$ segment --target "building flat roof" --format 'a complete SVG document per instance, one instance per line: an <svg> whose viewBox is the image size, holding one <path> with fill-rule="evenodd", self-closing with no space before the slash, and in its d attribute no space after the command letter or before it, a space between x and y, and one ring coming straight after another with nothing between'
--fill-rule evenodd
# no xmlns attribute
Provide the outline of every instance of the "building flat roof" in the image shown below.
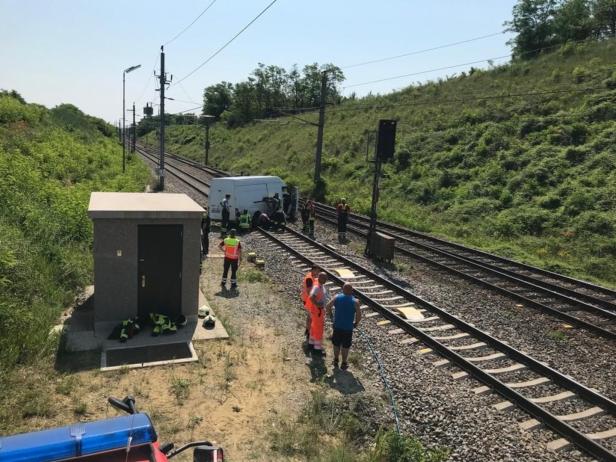
<svg viewBox="0 0 616 462"><path fill-rule="evenodd" d="M90 198L88 213L89 218L146 218L193 217L204 212L202 207L185 194L161 193L136 193L114 192L92 192Z"/></svg>

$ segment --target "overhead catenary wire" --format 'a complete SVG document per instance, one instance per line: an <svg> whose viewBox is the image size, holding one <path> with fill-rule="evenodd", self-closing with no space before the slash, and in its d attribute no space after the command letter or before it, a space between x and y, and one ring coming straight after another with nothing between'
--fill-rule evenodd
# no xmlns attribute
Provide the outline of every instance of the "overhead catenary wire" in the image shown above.
<svg viewBox="0 0 616 462"><path fill-rule="evenodd" d="M167 46L178 38L185 32L203 16L214 4L217 0L212 0L210 4L188 25L177 34L171 39L165 43L164 44L163 46Z"/></svg>
<svg viewBox="0 0 616 462"><path fill-rule="evenodd" d="M229 45L247 29L256 21L272 6L278 1L276 0L272 0L265 8L238 32L229 40L201 63L195 68L186 75L177 81L174 85L176 85L185 80L196 72L208 63L221 52Z"/></svg>
<svg viewBox="0 0 616 462"><path fill-rule="evenodd" d="M595 87L572 88L557 90L545 90L532 92L506 93L496 95L476 96L468 98L455 98L439 100L432 100L397 103L386 103L359 105L337 106L330 110L334 111L361 110L372 109L377 109L395 107L407 107L446 104L454 104L486 100L504 99L520 97L575 93L581 93L596 90L605 90L605 86ZM309 108L298 108L302 113L319 111L319 107L311 107Z"/></svg>
<svg viewBox="0 0 616 462"><path fill-rule="evenodd" d="M480 40L504 34L507 31L501 31L493 33L459 41L424 49L409 52L397 55L381 58L361 62L341 67L342 70L373 64L415 55L455 46Z"/></svg>
<svg viewBox="0 0 616 462"><path fill-rule="evenodd" d="M512 54L504 55L496 57L492 57L474 61L453 65L430 69L406 74L389 77L365 82L354 84L344 86L343 89L352 88L354 87L383 82L397 79L407 77L433 72L445 70L477 64L489 61L510 58Z"/></svg>
<svg viewBox="0 0 616 462"><path fill-rule="evenodd" d="M344 86L343 89L349 88L387 81L396 79L406 77L444 70L491 61L513 57L515 53L508 53L510 54L494 57L490 57L475 61L454 65L421 71L395 76L354 84ZM564 44L560 43L544 47L541 47L521 53L515 54L515 56L520 57L534 54L553 49L562 47ZM586 38L584 39L574 40L566 42L568 44L576 44L589 41L592 39Z"/></svg>

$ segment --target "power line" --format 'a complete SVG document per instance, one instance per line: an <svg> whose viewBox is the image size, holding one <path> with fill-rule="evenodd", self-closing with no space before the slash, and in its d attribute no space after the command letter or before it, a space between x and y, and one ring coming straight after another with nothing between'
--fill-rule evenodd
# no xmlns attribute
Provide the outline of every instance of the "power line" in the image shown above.
<svg viewBox="0 0 616 462"><path fill-rule="evenodd" d="M192 22L177 34L170 40L166 42L163 46L166 46L175 40L179 37L191 27L198 19L210 9L217 0L212 0L210 4L195 18Z"/></svg>
<svg viewBox="0 0 616 462"><path fill-rule="evenodd" d="M401 75L374 80L372 81L359 83L345 86L343 89L366 85L406 77L432 72L450 69L474 64L478 64L487 61L509 58L513 57L513 53L496 57L493 57L466 63L438 68ZM553 49L562 47L564 44L561 43L538 48L521 53L515 56L521 57L526 55L530 55ZM586 38L565 42L568 44L576 44L591 41L591 38Z"/></svg>
<svg viewBox="0 0 616 462"><path fill-rule="evenodd" d="M409 52L393 56L377 59L362 62L354 64L341 67L342 70L372 64L383 62L400 58L424 53L454 46L480 40L492 37L506 33L503 31L472 38L450 43L425 49Z"/></svg>
<svg viewBox="0 0 616 462"><path fill-rule="evenodd" d="M222 51L230 44L249 27L271 7L278 0L272 0L264 9L245 26L236 34L228 41L211 55L204 61L191 71L185 76L175 83L178 84L192 75L204 66L209 62Z"/></svg>
<svg viewBox="0 0 616 462"><path fill-rule="evenodd" d="M532 96L550 95L572 93L581 93L594 90L605 90L605 87L599 86L597 87L573 88L569 88L557 90L542 90L533 92L507 93L495 95L477 96L466 98L455 98L439 100L432 100L397 103L386 103L357 105L337 106L331 109L331 111L345 111L356 110L379 109L386 109L394 107L409 107L429 105L450 104L466 103L474 101L493 100ZM295 108L295 110L304 113L309 113L318 111L320 107L308 107L306 108Z"/></svg>
<svg viewBox="0 0 616 462"><path fill-rule="evenodd" d="M486 62L488 61L509 58L513 55L511 54L493 57L475 61L454 65L437 68L406 74L380 79L344 86L343 89L366 85L376 83L407 77L433 72L451 69Z"/></svg>

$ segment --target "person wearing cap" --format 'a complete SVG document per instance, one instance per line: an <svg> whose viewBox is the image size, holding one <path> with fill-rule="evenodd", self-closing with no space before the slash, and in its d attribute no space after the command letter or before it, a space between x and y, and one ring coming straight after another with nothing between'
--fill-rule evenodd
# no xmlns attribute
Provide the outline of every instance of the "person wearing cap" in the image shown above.
<svg viewBox="0 0 616 462"><path fill-rule="evenodd" d="M346 236L348 220L349 215L350 211L350 207L347 203L345 198L342 198L340 202L336 207L337 211L338 238L338 242L342 243L346 242Z"/></svg>
<svg viewBox="0 0 616 462"><path fill-rule="evenodd" d="M221 285L225 290L229 269L231 269L231 288L232 290L237 288L237 272L241 258L241 246L240 241L236 236L236 230L232 228L229 232L229 236L223 239L219 244L219 248L224 249L223 277L222 278Z"/></svg>
<svg viewBox="0 0 616 462"><path fill-rule="evenodd" d="M326 311L328 316L332 317L332 308L334 308L333 329L332 341L334 348L334 357L333 364L334 368L338 368L340 353L342 353L342 361L340 368L345 371L348 367L348 356L352 341L353 330L358 327L361 319L361 311L359 301L353 297L353 286L349 283L344 283L342 292L329 301L326 306Z"/></svg>

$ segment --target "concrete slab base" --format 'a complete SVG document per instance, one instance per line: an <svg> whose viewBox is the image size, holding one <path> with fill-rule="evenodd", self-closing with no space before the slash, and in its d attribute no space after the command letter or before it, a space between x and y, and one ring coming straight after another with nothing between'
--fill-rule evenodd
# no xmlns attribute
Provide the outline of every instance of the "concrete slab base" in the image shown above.
<svg viewBox="0 0 616 462"><path fill-rule="evenodd" d="M197 361L198 357L193 346L193 342L228 338L229 336L222 322L217 319L214 328L204 328L201 320L196 316L188 316L186 326L169 335L152 336L151 326L145 326L140 333L122 344L116 339L107 339L117 323L97 323L95 329L94 320L93 299L92 295L76 308L57 326L53 330L62 333L65 337L66 350L74 352L92 351L101 350L101 370L108 371L126 367L131 368L183 363ZM209 305L203 293L199 291L199 305ZM210 307L210 313L215 314Z"/></svg>

